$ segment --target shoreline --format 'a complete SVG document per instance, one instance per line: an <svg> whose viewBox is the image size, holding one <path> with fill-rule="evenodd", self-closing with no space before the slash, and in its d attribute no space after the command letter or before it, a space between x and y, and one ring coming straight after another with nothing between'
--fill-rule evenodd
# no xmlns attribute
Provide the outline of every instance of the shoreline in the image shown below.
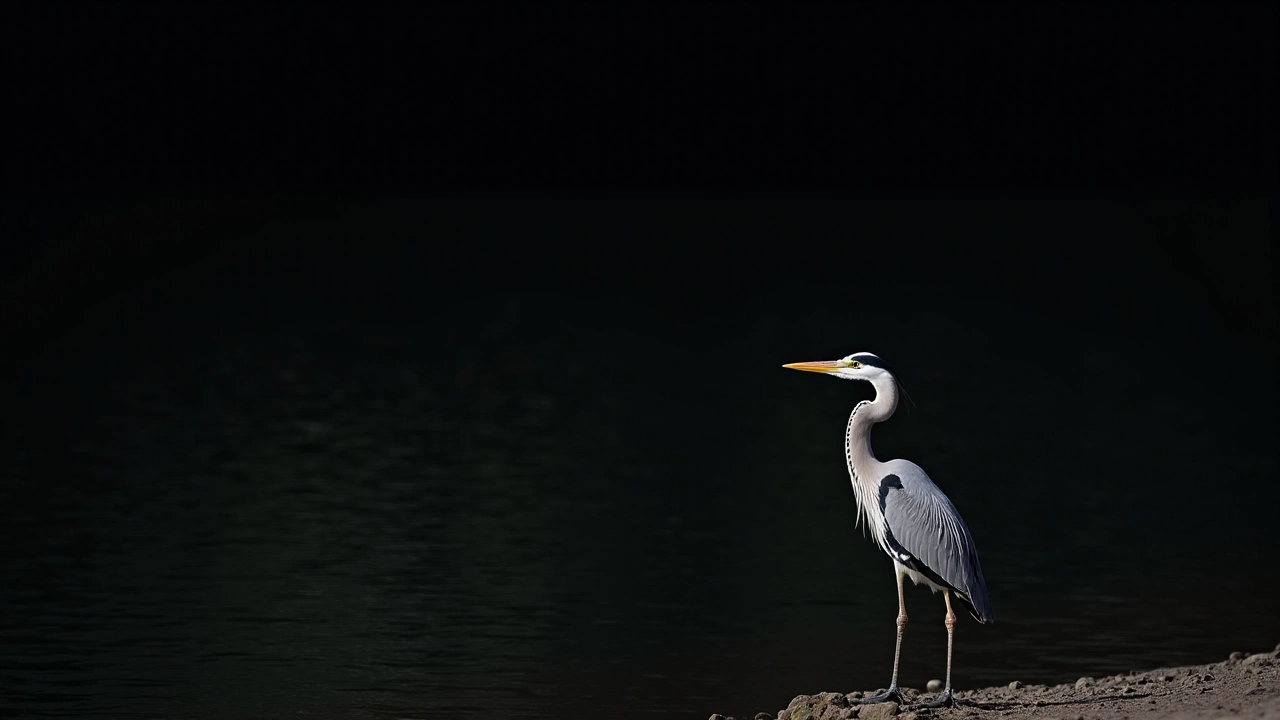
<svg viewBox="0 0 1280 720"><path fill-rule="evenodd" d="M829 692L796 696L784 710L737 717L713 714L710 720L857 720L996 717L1014 720L1134 720L1140 718L1174 718L1178 720L1203 720L1223 718L1261 718L1280 720L1280 644L1270 651L1250 653L1236 652L1223 661L1194 666L1164 667L1096 678L1086 677L1063 685L1040 685L1015 682L1006 686L957 691L956 697L961 704L952 708L929 709L916 704L934 696L916 689L903 688L905 704L858 705L849 702L877 690L843 693Z"/></svg>

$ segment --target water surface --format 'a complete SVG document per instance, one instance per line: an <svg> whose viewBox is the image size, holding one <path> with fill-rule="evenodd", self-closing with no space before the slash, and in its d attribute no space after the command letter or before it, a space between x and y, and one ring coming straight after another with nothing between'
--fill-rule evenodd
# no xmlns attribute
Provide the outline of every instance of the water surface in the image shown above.
<svg viewBox="0 0 1280 720"><path fill-rule="evenodd" d="M988 277L985 285L926 268L916 270L966 301L961 306L905 293L893 314L860 310L855 299L900 288L896 281L862 282L817 314L796 313L805 283L769 290L740 279L702 304L665 292L639 282L626 291L599 285L534 286L495 295L423 289L411 254L399 269L315 261L237 284L200 268L133 292L55 343L31 347L7 411L0 513L0 710L4 715L150 717L563 717L580 714L643 718L777 711L796 693L869 688L888 682L896 605L891 565L856 528L841 445L845 415L868 388L780 370L779 364L871 349L899 366L914 403L875 433L879 455L917 460L949 494L974 531L997 611L994 626L961 619L956 642L956 686L1059 681L1162 664L1210 661L1236 649L1263 650L1280 640L1272 508L1259 500L1276 475L1274 389L1260 360L1196 301L1171 310L1163 294ZM943 673L942 599L912 588L901 678L915 688ZM1190 377L1178 354L1210 345L1236 360L1233 374ZM1164 294L1178 278L1160 274L1152 286Z"/></svg>

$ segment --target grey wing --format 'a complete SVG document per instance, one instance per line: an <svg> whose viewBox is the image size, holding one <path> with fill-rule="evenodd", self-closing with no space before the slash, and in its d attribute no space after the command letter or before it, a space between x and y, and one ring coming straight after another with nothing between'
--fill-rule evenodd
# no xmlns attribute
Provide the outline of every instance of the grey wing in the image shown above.
<svg viewBox="0 0 1280 720"><path fill-rule="evenodd" d="M988 623L994 619L991 603L970 531L950 501L919 467L906 461L892 461L887 464L889 472L881 481L880 501L886 521L889 548L902 565L920 573L940 587L949 588L979 622Z"/></svg>

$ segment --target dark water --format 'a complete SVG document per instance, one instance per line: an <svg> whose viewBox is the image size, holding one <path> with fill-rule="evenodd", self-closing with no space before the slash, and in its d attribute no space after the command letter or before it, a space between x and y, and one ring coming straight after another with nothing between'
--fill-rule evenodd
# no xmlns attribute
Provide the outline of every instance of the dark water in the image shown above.
<svg viewBox="0 0 1280 720"><path fill-rule="evenodd" d="M780 709L795 693L883 686L890 668L896 599L889 562L857 531L841 446L844 417L868 388L780 370L780 363L872 350L895 362L915 403L876 432L879 455L917 460L952 498L974 531L998 617L988 628L962 618L956 643L956 685L1055 681L1170 663L1207 661L1280 642L1274 492L1277 475L1273 330L1222 310L1240 297L1194 278L1154 240L1116 241L1102 265L1092 262L1091 220L1043 207L1014 220L995 210L961 216L929 262L911 242L944 229L880 207L822 217L780 209L762 220L746 208L658 213L613 209L583 221L577 213L472 212L435 206L259 214L247 240L161 275L120 273L120 287L81 297L77 322L22 349L7 407L0 506L0 714L8 716L218 717L690 717ZM943 674L942 599L913 588L901 677L911 687ZM871 221L878 248L849 263L754 254L724 242L849 239ZM1033 227L1057 243L974 245L975 235L1007 227L1008 238ZM1158 239L1170 226L1136 210L1120 217ZM501 238L503 263L457 248ZM1205 233L1260 231L1212 213ZM583 251L552 250L551 236L596 243ZM261 252L255 242L284 235L308 238ZM407 241L452 241L444 255ZM533 232L541 251L517 248ZM672 251L663 232L691 244Z"/></svg>

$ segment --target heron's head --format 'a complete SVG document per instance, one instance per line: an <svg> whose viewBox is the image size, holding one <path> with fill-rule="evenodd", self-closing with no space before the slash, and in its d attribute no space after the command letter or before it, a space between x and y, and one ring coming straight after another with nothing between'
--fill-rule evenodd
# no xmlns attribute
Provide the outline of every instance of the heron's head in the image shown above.
<svg viewBox="0 0 1280 720"><path fill-rule="evenodd" d="M874 382L881 379L893 379L894 375L888 366L876 355L864 352L854 353L837 360L805 362L787 364L782 367L801 371L825 373L841 379Z"/></svg>

